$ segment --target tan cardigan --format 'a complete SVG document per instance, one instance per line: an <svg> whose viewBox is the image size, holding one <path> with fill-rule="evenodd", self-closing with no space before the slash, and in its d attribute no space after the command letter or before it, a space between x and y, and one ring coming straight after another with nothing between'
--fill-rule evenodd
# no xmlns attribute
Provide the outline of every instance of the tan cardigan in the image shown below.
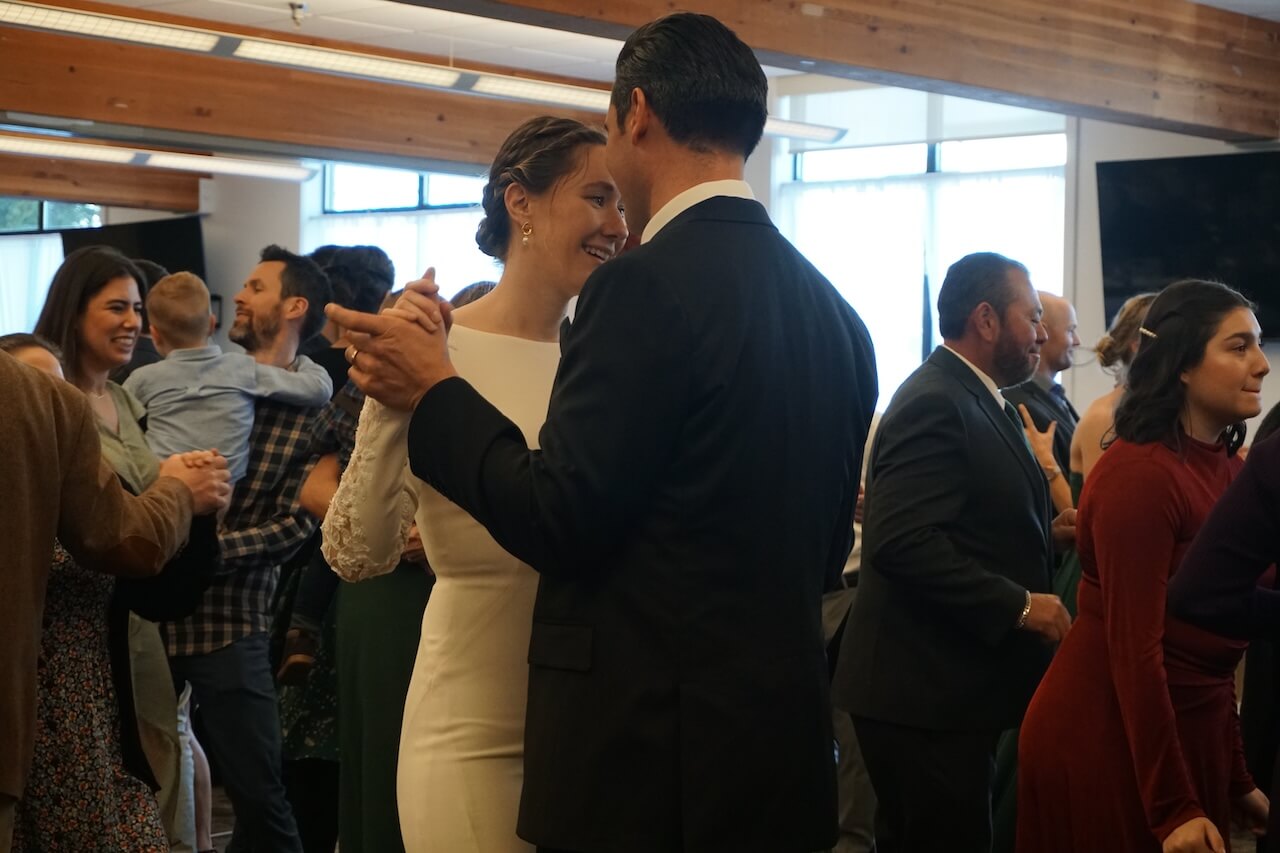
<svg viewBox="0 0 1280 853"><path fill-rule="evenodd" d="M192 495L185 485L174 478L161 478L139 498L126 494L112 470L102 460L96 421L85 396L72 385L22 365L6 353L0 352L0 501L0 794L20 798L31 761L36 709L36 672L45 596L55 535L82 566L118 575L145 576L157 573L187 538L192 514Z"/></svg>

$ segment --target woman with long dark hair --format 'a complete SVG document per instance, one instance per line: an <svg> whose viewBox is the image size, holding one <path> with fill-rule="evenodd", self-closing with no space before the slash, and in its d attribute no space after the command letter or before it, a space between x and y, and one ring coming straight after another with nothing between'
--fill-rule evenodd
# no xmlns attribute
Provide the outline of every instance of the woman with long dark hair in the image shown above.
<svg viewBox="0 0 1280 853"><path fill-rule="evenodd" d="M1254 826L1265 825L1268 803L1243 766L1232 676L1245 644L1217 638L1166 615L1166 587L1192 539L1243 463L1235 454L1244 437L1243 420L1259 414L1261 381L1270 369L1260 347L1260 330L1248 299L1222 284L1189 279L1169 286L1155 298L1140 329L1141 340L1115 420L1115 438L1091 471L1081 496L1076 538L1082 564L1078 617L1033 699L1022 727L1019 759L1018 846L1020 853L1093 850L1132 853L1206 853L1225 850L1233 811Z"/></svg>
<svg viewBox="0 0 1280 853"><path fill-rule="evenodd" d="M186 549L156 578L140 581L118 580L81 568L61 547L54 551L42 640L36 759L18 813L14 851L168 851L170 838L192 822L190 814L179 814L181 777L178 708L164 647L154 620L177 618L193 609L216 567L218 550L213 517L195 520ZM123 387L109 380L109 372L129 362L141 330L140 273L134 263L111 247L91 246L70 253L55 275L35 330L51 353L61 350L66 379L86 394L97 418L103 456L129 490L140 494L159 476L160 463L146 442L141 422L145 410Z"/></svg>

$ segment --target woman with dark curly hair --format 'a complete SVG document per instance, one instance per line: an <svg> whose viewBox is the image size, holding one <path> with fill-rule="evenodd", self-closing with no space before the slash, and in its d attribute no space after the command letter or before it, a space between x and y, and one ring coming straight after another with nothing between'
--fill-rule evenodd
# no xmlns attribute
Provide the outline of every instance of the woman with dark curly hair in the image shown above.
<svg viewBox="0 0 1280 853"><path fill-rule="evenodd" d="M1265 825L1269 805L1244 767L1232 676L1246 644L1216 637L1166 615L1166 588L1194 536L1243 463L1235 454L1244 437L1243 421L1260 413L1261 379L1269 372L1251 302L1223 284L1188 279L1168 286L1152 303L1140 330L1141 340L1115 420L1115 438L1094 467L1081 495L1076 537L1082 565L1078 617L1034 697L1022 726L1019 758L1018 841L1019 852L1097 850L1162 853L1219 853L1226 850L1232 812L1256 828Z"/></svg>

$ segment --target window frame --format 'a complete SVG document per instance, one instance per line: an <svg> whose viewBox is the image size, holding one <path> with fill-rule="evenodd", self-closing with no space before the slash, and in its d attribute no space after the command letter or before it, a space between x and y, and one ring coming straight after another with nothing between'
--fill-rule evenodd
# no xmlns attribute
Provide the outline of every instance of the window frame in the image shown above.
<svg viewBox="0 0 1280 853"><path fill-rule="evenodd" d="M106 205L90 202L75 202L56 199L37 199L21 196L0 196L0 200L6 200L35 202L37 206L37 227L33 229L13 230L0 230L0 237L60 233L64 231L100 227L104 224L70 227L50 227L46 225L47 220L46 209L48 204L70 204L91 205L97 209L100 220Z"/></svg>
<svg viewBox="0 0 1280 853"><path fill-rule="evenodd" d="M1027 172L1048 169L1063 169L1068 164L1044 164L985 170L945 170L941 147L948 142L975 142L985 140L1008 140L1039 137L1057 136L1066 137L1066 132L1052 133L1019 134L1010 136L984 137L980 139L950 139L927 142L925 168L919 171L875 176L837 177L805 181L803 159L806 154L819 153L841 149L831 148L808 149L791 152L790 181L794 183L823 184L836 184L899 179L914 179L931 175L975 175L1022 171ZM867 150L878 148L900 148L912 143L897 143L863 147Z"/></svg>
<svg viewBox="0 0 1280 853"><path fill-rule="evenodd" d="M337 162L325 162L322 171L321 202L321 216L365 215L384 213L394 214L398 213L433 212L469 209L481 207L481 202L446 204L427 204L429 178L435 174L447 175L454 177L463 175L451 172L425 171L416 171L418 201L416 205L395 207L391 206L336 210L332 208L333 172L336 167L347 165L364 166L369 164L352 164ZM409 172L413 170L402 169L398 171Z"/></svg>

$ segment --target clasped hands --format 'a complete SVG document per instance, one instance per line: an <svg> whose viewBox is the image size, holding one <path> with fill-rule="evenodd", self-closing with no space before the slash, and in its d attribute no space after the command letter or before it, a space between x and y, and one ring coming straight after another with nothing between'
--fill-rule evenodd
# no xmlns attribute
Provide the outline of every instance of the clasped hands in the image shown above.
<svg viewBox="0 0 1280 853"><path fill-rule="evenodd" d="M192 493L194 514L203 515L225 510L229 504L231 493L230 475L226 459L216 450L204 450L172 455L161 463L158 471L159 477L173 477L183 482Z"/></svg>
<svg viewBox="0 0 1280 853"><path fill-rule="evenodd" d="M363 392L390 408L411 413L429 389L444 379L457 375L449 359L447 348L447 333L451 325L451 305L440 298L434 268L429 268L421 279L409 283L393 306L377 314L355 311L333 304L326 305L326 315L343 329L351 344L344 353L351 366L348 375Z"/></svg>

